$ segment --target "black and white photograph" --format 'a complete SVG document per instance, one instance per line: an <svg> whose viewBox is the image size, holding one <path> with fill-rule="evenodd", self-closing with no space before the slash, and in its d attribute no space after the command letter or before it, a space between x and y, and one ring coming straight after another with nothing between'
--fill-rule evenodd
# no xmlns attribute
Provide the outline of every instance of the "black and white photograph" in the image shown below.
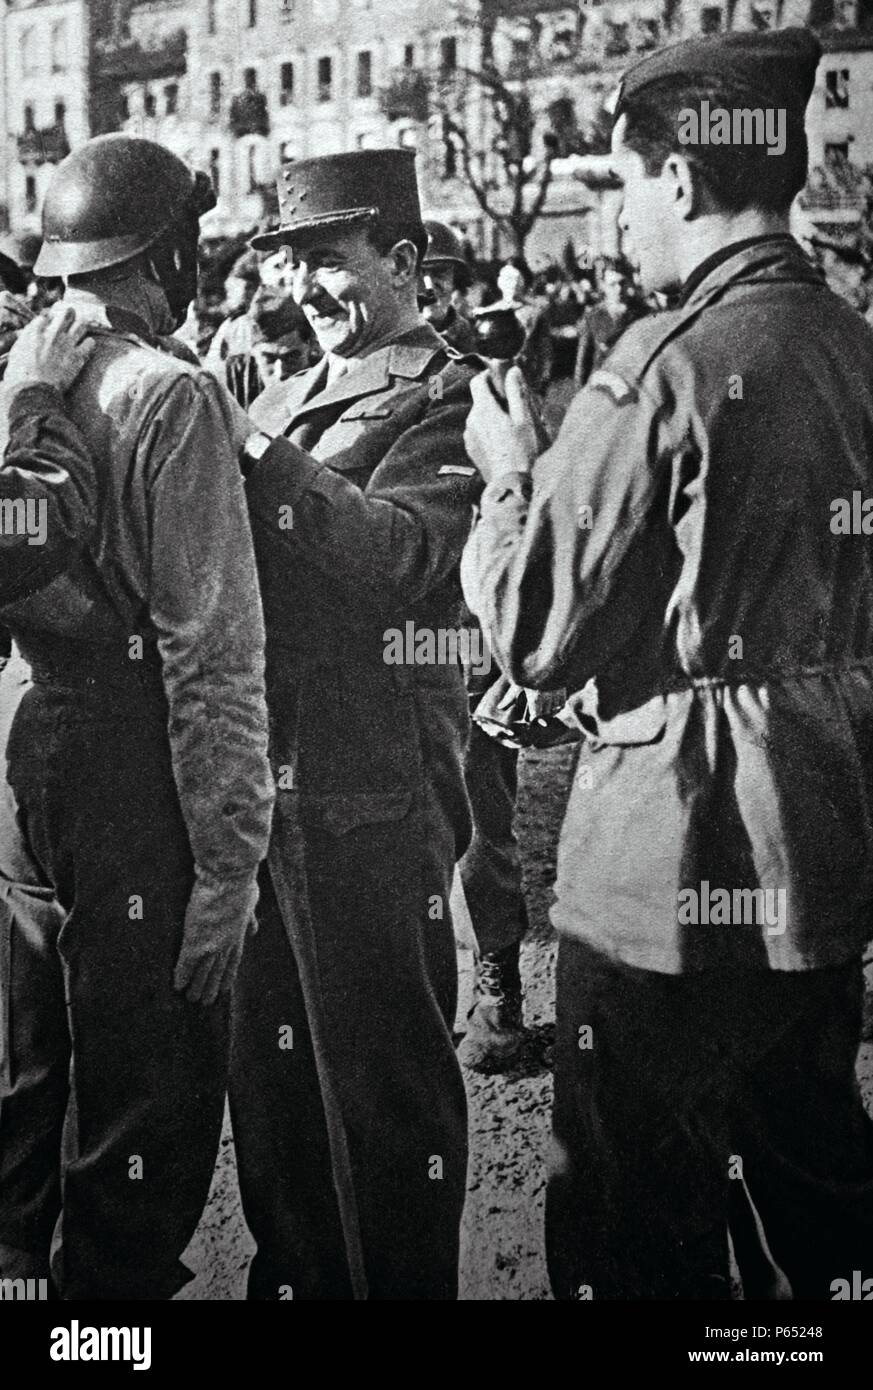
<svg viewBox="0 0 873 1390"><path fill-rule="evenodd" d="M0 1371L184 1371L190 1328L244 1344L255 1324L246 1308L161 1310L156 1304L291 1304L258 1324L281 1347L307 1325L294 1304L345 1301L579 1302L582 1342L649 1371L699 1363L837 1364L863 1325L843 1304L873 1301L873 0L2 0L0 26Z"/></svg>

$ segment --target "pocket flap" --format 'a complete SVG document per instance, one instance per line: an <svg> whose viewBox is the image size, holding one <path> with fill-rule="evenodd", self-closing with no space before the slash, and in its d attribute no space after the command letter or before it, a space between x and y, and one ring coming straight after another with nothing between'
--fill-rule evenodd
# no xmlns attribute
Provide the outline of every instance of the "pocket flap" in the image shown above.
<svg viewBox="0 0 873 1390"><path fill-rule="evenodd" d="M655 743L663 736L667 720L666 702L664 696L659 694L635 709L621 712L606 720L599 712L596 684L592 681L569 697L560 716L563 722L574 723L579 727L593 746L635 746Z"/></svg>
<svg viewBox="0 0 873 1390"><path fill-rule="evenodd" d="M392 406L380 405L359 401L354 404L338 418L342 422L356 420L381 419L390 418L394 412Z"/></svg>

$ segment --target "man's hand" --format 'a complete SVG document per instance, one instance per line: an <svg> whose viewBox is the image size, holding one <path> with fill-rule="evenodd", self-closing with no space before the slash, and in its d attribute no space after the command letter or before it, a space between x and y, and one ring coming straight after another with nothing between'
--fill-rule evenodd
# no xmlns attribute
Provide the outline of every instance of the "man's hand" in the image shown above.
<svg viewBox="0 0 873 1390"><path fill-rule="evenodd" d="M529 472L534 460L547 445L542 426L537 418L523 374L518 367L512 366L505 377L506 409L494 395L488 371L472 379L471 387L473 406L467 418L464 441L466 451L487 482L499 474L509 472Z"/></svg>
<svg viewBox="0 0 873 1390"><path fill-rule="evenodd" d="M182 944L174 975L175 988L184 993L190 1002L213 1005L221 994L229 993L233 986L240 962L247 929L254 926L254 910L259 896L255 878L223 880L201 877L196 881L186 912Z"/></svg>
<svg viewBox="0 0 873 1390"><path fill-rule="evenodd" d="M10 353L3 385L45 384L65 393L79 375L94 350L94 338L88 338L89 326L78 318L74 310L61 302L26 326L19 335Z"/></svg>

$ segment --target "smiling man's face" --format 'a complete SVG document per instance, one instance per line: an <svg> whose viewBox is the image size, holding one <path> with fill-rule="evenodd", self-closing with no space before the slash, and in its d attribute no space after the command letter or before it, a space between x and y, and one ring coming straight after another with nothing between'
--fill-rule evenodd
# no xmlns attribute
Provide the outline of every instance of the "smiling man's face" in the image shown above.
<svg viewBox="0 0 873 1390"><path fill-rule="evenodd" d="M292 271L292 291L295 301L303 310L324 352L345 357L357 356L370 345L390 336L400 309L392 255L383 256L368 240L365 227L329 230L288 247L287 254Z"/></svg>

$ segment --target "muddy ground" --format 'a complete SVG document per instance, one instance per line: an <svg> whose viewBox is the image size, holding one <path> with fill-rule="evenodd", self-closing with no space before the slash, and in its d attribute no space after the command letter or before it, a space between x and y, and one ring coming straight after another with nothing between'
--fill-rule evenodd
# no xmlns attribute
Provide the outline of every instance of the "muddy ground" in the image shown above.
<svg viewBox="0 0 873 1390"><path fill-rule="evenodd" d="M463 1222L460 1278L461 1298L481 1300L549 1300L542 1231L551 1080L549 1065L554 1019L553 983L556 948L548 917L557 835L571 772L573 749L525 755L521 781L518 822L531 927L522 951L526 1020L532 1035L525 1059L510 1075L486 1077L466 1073L470 1109L471 1156L467 1202ZM199 1275L182 1293L183 1299L239 1299L244 1297L245 1273L253 1246L241 1216L231 1136L226 1127L209 1203L185 1260ZM858 1068L868 1105L873 1112L873 1044L862 1049ZM471 984L471 958L468 950L460 950L462 1012Z"/></svg>

